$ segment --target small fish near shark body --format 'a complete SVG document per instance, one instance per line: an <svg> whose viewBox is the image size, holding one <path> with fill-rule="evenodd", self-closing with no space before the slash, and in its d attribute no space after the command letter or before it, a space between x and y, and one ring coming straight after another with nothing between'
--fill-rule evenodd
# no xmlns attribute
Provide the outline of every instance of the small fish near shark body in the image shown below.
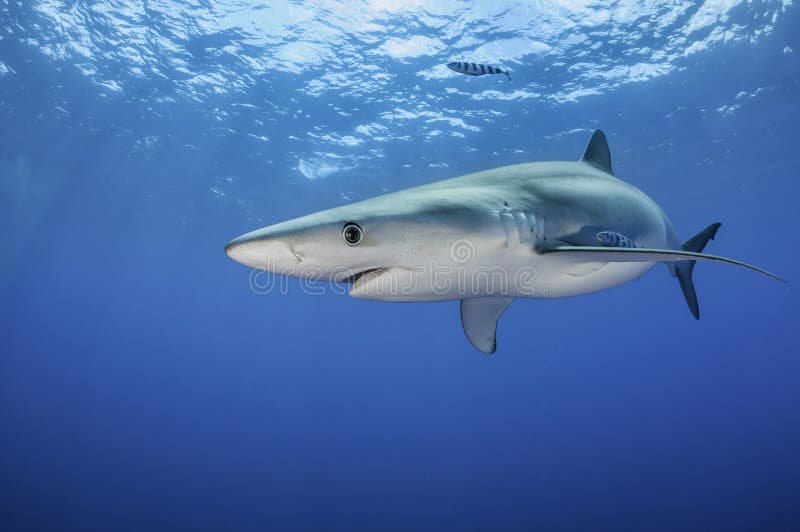
<svg viewBox="0 0 800 532"><path fill-rule="evenodd" d="M224 250L232 259L255 269L301 278L350 284L350 296L368 300L415 302L460 300L462 328L472 345L485 354L496 350L496 328L500 316L515 298L559 298L591 293L634 281L661 261L667 264L670 272L677 279L693 316L699 319L699 308L691 274L697 261L724 262L753 270L782 281L780 277L738 260L702 253L707 242L714 238L721 224L715 222L681 244L669 218L657 204L641 190L613 175L609 149L603 132L594 133L580 161L549 161L506 166L419 186L304 216L247 233L229 242ZM599 232L613 231L638 247L597 246Z"/></svg>
<svg viewBox="0 0 800 532"><path fill-rule="evenodd" d="M509 81L511 80L509 72L493 66L486 65L467 62L462 62L461 61L448 63L446 66L450 69L456 72L472 76L482 76L488 74L504 74L508 77Z"/></svg>
<svg viewBox="0 0 800 532"><path fill-rule="evenodd" d="M637 247L633 241L627 237L619 233L612 231L602 231L596 234L597 239L603 246L608 247L634 248Z"/></svg>

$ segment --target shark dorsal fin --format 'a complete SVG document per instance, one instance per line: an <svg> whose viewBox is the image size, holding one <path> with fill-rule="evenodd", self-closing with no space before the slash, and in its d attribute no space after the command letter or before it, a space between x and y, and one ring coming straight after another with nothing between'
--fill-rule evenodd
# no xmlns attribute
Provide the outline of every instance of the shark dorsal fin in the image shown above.
<svg viewBox="0 0 800 532"><path fill-rule="evenodd" d="M586 148L581 160L590 164L608 173L613 175L611 164L610 152L605 135L601 130L595 130Z"/></svg>
<svg viewBox="0 0 800 532"><path fill-rule="evenodd" d="M514 297L480 297L461 300L461 320L464 331L472 345L482 352L488 354L493 353L496 349L496 330L499 317L514 300Z"/></svg>

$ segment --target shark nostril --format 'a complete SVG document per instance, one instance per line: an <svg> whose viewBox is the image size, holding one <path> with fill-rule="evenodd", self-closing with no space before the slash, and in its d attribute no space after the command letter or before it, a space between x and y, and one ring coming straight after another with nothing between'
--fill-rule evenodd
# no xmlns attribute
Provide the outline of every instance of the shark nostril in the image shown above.
<svg viewBox="0 0 800 532"><path fill-rule="evenodd" d="M293 246L287 244L287 245L289 251L294 257L297 261L299 263L303 262L304 257L301 253L297 252Z"/></svg>

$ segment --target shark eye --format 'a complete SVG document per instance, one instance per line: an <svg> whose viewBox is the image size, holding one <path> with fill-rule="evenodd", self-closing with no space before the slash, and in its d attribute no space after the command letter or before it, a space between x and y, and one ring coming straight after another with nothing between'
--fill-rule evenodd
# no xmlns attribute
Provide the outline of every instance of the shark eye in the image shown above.
<svg viewBox="0 0 800 532"><path fill-rule="evenodd" d="M363 231L359 225L353 222L349 222L344 225L342 231L342 235L344 239L348 245L353 246L358 245L361 241L363 237Z"/></svg>

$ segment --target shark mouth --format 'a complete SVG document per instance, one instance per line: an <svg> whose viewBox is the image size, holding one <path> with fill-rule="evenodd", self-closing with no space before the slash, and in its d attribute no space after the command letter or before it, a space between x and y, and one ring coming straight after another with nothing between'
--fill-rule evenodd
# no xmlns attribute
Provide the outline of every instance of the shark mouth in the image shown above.
<svg viewBox="0 0 800 532"><path fill-rule="evenodd" d="M404 301L411 300L418 291L420 287L415 284L416 279L411 269L400 267L379 267L366 270L354 276L349 292L350 296L360 299L366 299L390 301Z"/></svg>
<svg viewBox="0 0 800 532"><path fill-rule="evenodd" d="M392 268L386 267L377 267L375 268L369 268L342 279L340 282L350 284L355 284L364 277L369 278L378 276Z"/></svg>

